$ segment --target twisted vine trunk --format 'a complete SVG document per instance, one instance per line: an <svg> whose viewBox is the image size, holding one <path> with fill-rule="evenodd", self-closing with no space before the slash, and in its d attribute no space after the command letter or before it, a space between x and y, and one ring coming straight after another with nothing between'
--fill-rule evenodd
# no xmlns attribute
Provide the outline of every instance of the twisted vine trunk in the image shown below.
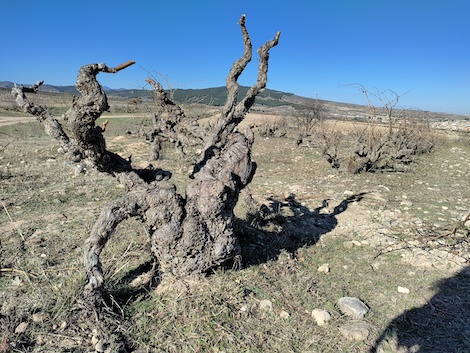
<svg viewBox="0 0 470 353"><path fill-rule="evenodd" d="M251 129L244 133L235 131L235 127L240 123L252 105L257 94L265 88L267 80L269 50L279 43L279 31L273 40L266 42L258 51L260 58L257 81L248 91L246 95L241 101L237 102L238 85L237 80L251 59L252 53L251 41L245 26L245 15L239 21L244 41L244 55L234 63L227 78L228 98L214 131L204 140L204 150L194 168L192 182L187 186L185 198L177 194L174 185L167 180L154 182L137 191L131 191L126 197L114 202L103 210L85 245L85 265L87 273L86 296L94 303L101 303L103 294L103 277L99 257L102 249L117 225L126 218L136 216L141 218L147 225L151 239L152 251L164 276L180 278L202 275L212 268L231 260L240 253L240 245L233 229L234 208L240 192L251 180L256 169L251 157L251 149L254 138ZM173 114L166 125L170 127L167 132L184 131L185 116L183 110L161 92L161 87L152 80L148 80L156 90L157 103Z"/></svg>
<svg viewBox="0 0 470 353"><path fill-rule="evenodd" d="M115 73L132 65L135 61L130 61L113 68L109 68L104 63L86 65L80 68L77 80L76 87L80 94L78 97L74 97L71 108L62 116L68 124L71 135L66 134L61 124L44 108L28 100L25 93L36 93L44 81L41 81L30 87L16 86L11 90L18 105L26 112L35 116L45 127L46 133L58 140L69 162L77 163L84 167L91 167L106 172L112 172L131 171L132 169L129 162L120 156L106 150L106 144L102 133L104 129L94 123L109 107L106 94L96 78L98 72Z"/></svg>

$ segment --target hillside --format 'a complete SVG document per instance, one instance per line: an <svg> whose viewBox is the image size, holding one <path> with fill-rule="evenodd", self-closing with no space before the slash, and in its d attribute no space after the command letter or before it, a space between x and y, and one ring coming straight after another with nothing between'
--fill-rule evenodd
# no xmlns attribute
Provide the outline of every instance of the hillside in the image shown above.
<svg viewBox="0 0 470 353"><path fill-rule="evenodd" d="M299 96L292 93L266 89L257 96L255 105L252 110L279 115L290 115L290 107L297 109L309 109L316 104L317 99ZM226 86L201 89L176 89L172 92L167 91L178 104L190 104L195 103L218 107L224 105L227 95ZM369 106L323 100L318 100L323 106L327 118L346 120L356 120L361 121L368 120L371 114ZM406 116L411 117L419 116L436 123L444 124L443 128L452 128L456 130L465 130L470 124L470 115L459 115L437 112L413 110L406 110ZM108 87L104 87L110 101L120 102L125 105L129 99L138 98L145 102L150 103L152 99L152 91L145 89L112 89ZM74 86L55 86L46 84L40 87L40 92L54 96L54 101L60 100L64 105L70 101L70 95L79 94ZM11 99L4 97L9 95L10 89L14 86L14 82L0 81L0 104ZM239 97L244 96L249 87L241 86L239 92ZM386 113L379 111L378 119L386 123ZM63 94L62 100L58 98Z"/></svg>
<svg viewBox="0 0 470 353"><path fill-rule="evenodd" d="M220 106L224 104L227 96L227 91L225 86L201 89L174 89L173 96L176 101L180 103L199 103L214 106ZM267 89L256 98L259 103L270 107L289 104L288 97L294 94ZM125 99L135 98L148 99L152 99L152 91L145 89L114 89L107 87L103 87L109 97ZM79 94L74 86L57 86L45 84L40 87L40 92L55 93ZM15 83L8 81L0 81L0 88L11 89ZM240 97L245 95L249 87L241 86L239 92ZM31 84L22 84L26 86ZM172 93L167 90L168 94Z"/></svg>

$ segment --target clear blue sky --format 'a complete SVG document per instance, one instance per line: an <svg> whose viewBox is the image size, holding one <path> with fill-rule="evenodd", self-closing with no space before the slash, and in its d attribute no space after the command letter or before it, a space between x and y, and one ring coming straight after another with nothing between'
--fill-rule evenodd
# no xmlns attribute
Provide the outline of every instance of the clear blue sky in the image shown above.
<svg viewBox="0 0 470 353"><path fill-rule="evenodd" d="M181 88L204 88L225 85L225 78L232 64L243 52L243 43L237 22L243 12L247 15L247 26L255 48L274 37L277 30L281 31L280 44L271 50L268 88L335 101L366 104L365 98L356 90L343 85L360 83L369 88L390 89L400 94L412 89L399 102L400 107L465 114L470 114L470 0L464 0L184 0L160 1L40 0L0 0L0 80L31 84L41 79L52 85L74 85L79 67L87 63L103 62L112 67L131 59L138 63L117 74L99 74L101 84L114 88L141 88L149 75L166 75L173 86ZM255 58L240 79L242 85L251 85L256 79L257 62Z"/></svg>

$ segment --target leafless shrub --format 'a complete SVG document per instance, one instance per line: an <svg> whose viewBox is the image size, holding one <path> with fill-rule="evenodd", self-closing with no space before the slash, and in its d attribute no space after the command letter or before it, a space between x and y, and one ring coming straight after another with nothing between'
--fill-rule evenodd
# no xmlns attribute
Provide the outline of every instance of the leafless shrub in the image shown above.
<svg viewBox="0 0 470 353"><path fill-rule="evenodd" d="M435 136L426 122L415 120L412 122L405 120L398 124L390 124L388 131L385 131L378 126L372 124L355 134L354 138L356 146L349 160L348 169L349 173L388 171L406 171L414 160L414 156L432 152L435 144Z"/></svg>
<svg viewBox="0 0 470 353"><path fill-rule="evenodd" d="M323 102L317 98L313 100L313 101L310 107L304 109L300 109L294 110L294 116L296 123L296 125L301 135L307 136L312 133L314 128L317 123L322 122L325 117L325 108Z"/></svg>
<svg viewBox="0 0 470 353"><path fill-rule="evenodd" d="M339 148L342 134L336 130L334 126L330 127L326 124L326 110L323 102L317 98L313 102L310 108L295 111L294 115L297 123L297 128L300 132L296 142L297 146L304 145L319 148L322 154L325 158L332 168L336 169L340 167L340 160L338 156Z"/></svg>
<svg viewBox="0 0 470 353"><path fill-rule="evenodd" d="M412 162L414 156L431 152L434 146L434 140L429 126L424 119L414 117L413 119L409 118L406 110L399 110L395 108L402 96L408 92L400 95L389 89L383 91L377 90L373 91L366 89L362 84L354 84L350 86L359 90L363 93L367 100L371 118L370 124L354 136L355 149L349 159L348 170L351 173L385 171L405 171ZM384 130L380 123L387 123L388 131ZM382 106L377 108L372 100L379 102Z"/></svg>
<svg viewBox="0 0 470 353"><path fill-rule="evenodd" d="M271 119L266 119L259 124L253 126L254 131L263 137L268 137L272 138L277 137L285 137L287 133L285 119L281 118Z"/></svg>

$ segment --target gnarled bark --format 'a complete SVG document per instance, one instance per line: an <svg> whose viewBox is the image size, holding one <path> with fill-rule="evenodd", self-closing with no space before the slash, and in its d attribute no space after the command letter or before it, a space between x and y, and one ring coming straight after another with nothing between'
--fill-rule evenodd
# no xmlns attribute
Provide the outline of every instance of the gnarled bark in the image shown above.
<svg viewBox="0 0 470 353"><path fill-rule="evenodd" d="M44 125L47 134L58 141L63 151L67 154L68 158L73 160L78 151L77 146L72 142L64 131L60 123L44 108L34 103L29 101L25 94L26 93L37 93L38 89L45 81L39 81L30 87L19 86L15 85L12 89L11 93L15 97L15 101L22 110L27 113L35 116L38 121Z"/></svg>
<svg viewBox="0 0 470 353"><path fill-rule="evenodd" d="M193 146L202 145L203 139L203 132L199 126L195 121L188 119L182 108L168 97L161 84L151 78L145 79L153 88L153 92L156 109L154 120L153 132L149 134L148 138L151 143L151 159L158 159L160 149L162 142L172 142L181 154L187 158L184 148Z"/></svg>
<svg viewBox="0 0 470 353"><path fill-rule="evenodd" d="M11 90L17 103L24 111L33 115L45 126L46 133L57 140L66 154L66 159L71 162L81 163L85 166L93 167L105 172L124 171L133 171L130 163L123 158L106 150L106 143L102 134L103 130L100 126L95 125L96 120L100 117L103 112L109 109L106 95L95 76L100 72L115 73L133 64L135 61L129 61L114 68L109 68L104 63L86 65L80 68L76 84L77 89L80 93L79 97L74 97L72 106L63 116L68 123L72 135L68 137L61 125L46 109L29 101L25 94L29 92L36 93L44 81L39 82L31 87L16 86Z"/></svg>

